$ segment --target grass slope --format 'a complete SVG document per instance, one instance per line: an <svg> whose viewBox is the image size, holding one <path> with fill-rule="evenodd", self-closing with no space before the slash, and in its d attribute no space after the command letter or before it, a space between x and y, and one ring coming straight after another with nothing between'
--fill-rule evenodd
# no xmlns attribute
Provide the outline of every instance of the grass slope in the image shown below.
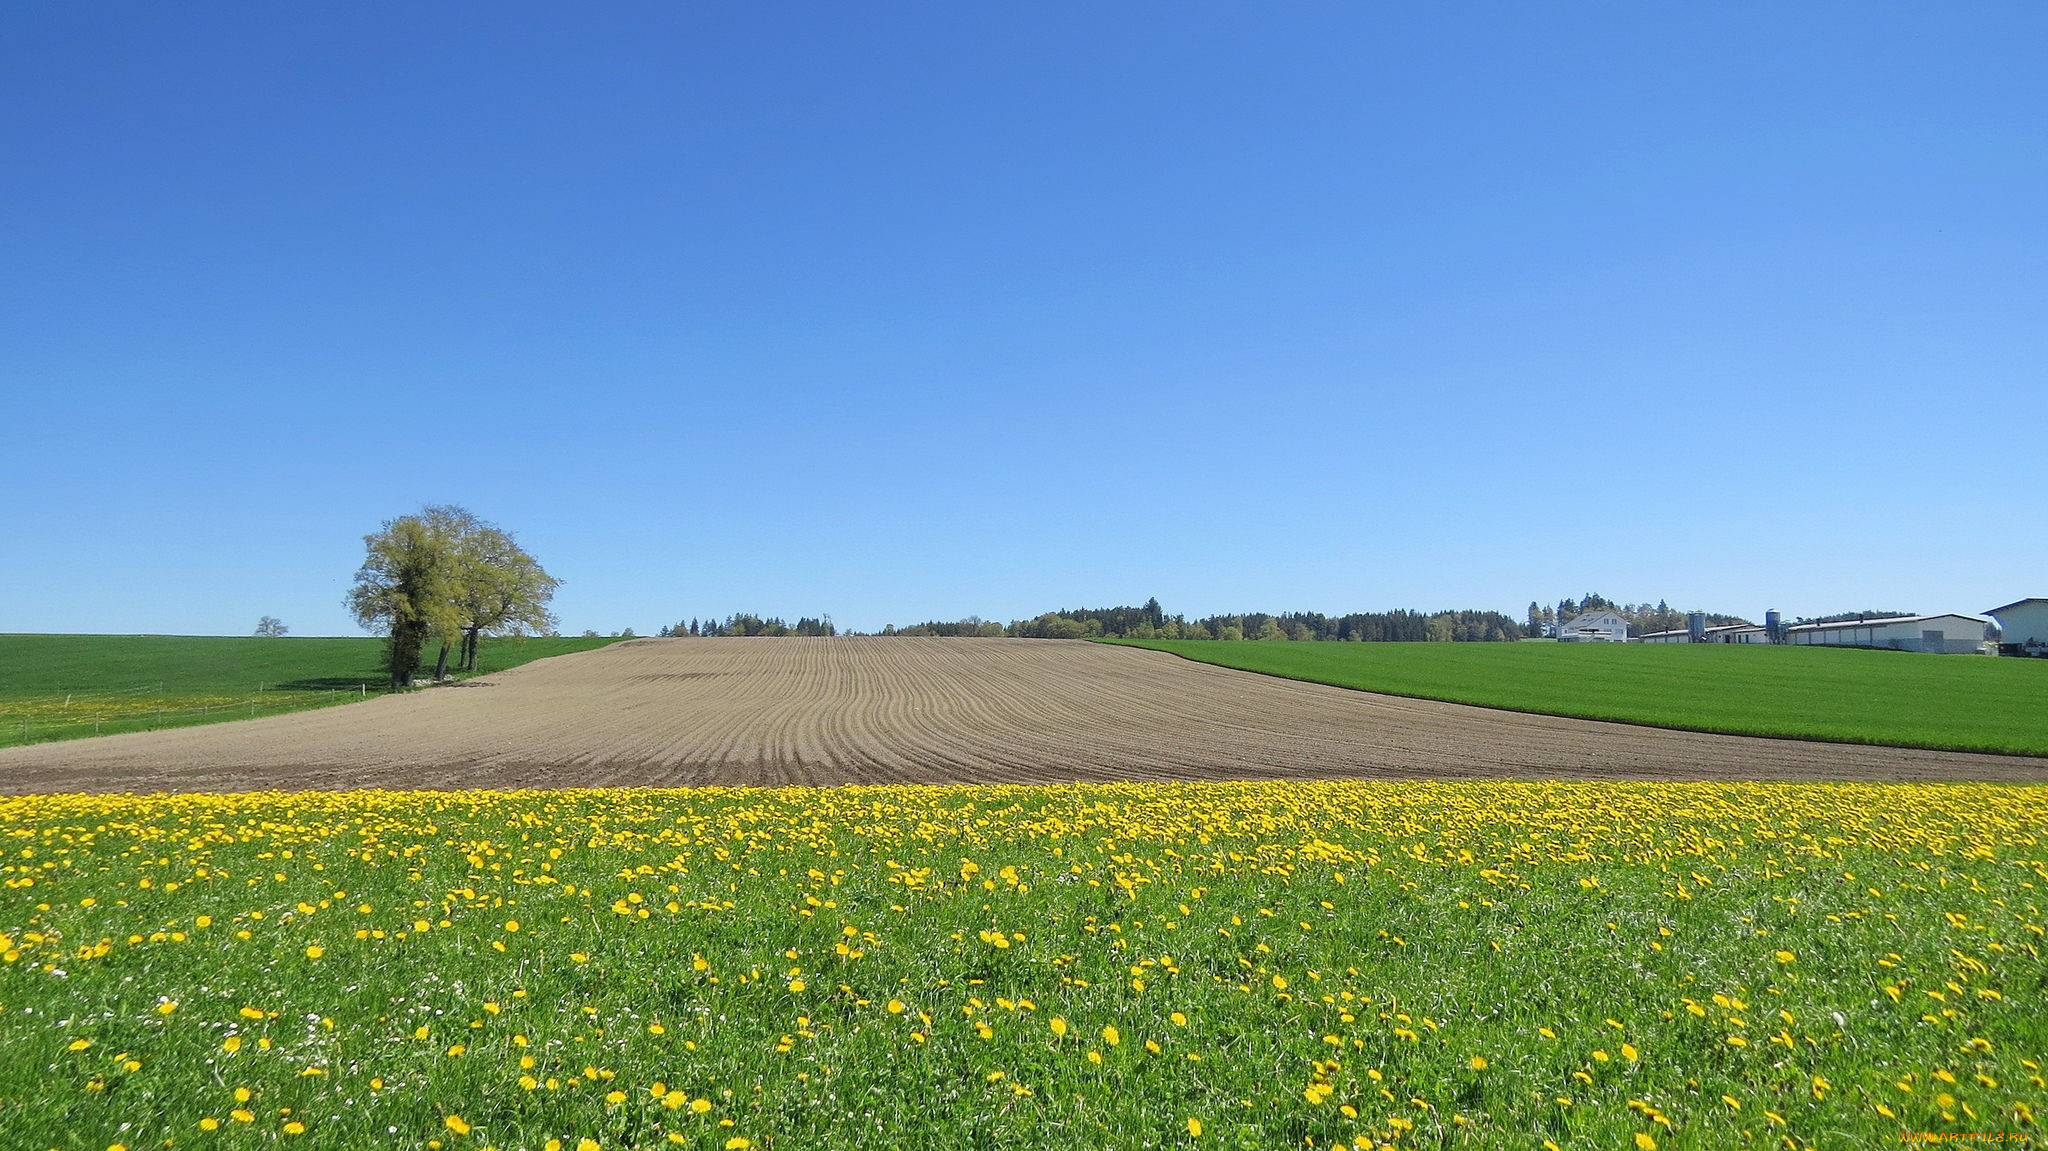
<svg viewBox="0 0 2048 1151"><path fill-rule="evenodd" d="M1271 675L1377 692L1533 712L1696 730L1928 748L2048 755L2048 661L1980 658L1842 649L1705 645L1322 643L1187 641L1109 641L1165 651L1188 659Z"/></svg>
<svg viewBox="0 0 2048 1151"><path fill-rule="evenodd" d="M343 702L381 693L383 640L376 638L123 636L0 634L0 746L244 718ZM602 638L485 639L481 648L479 675L549 656L591 649L613 641Z"/></svg>

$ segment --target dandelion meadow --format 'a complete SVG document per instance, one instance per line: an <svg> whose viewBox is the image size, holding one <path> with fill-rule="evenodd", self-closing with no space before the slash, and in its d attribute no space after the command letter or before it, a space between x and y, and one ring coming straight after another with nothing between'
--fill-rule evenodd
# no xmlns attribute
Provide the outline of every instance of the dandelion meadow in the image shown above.
<svg viewBox="0 0 2048 1151"><path fill-rule="evenodd" d="M2048 789L2021 785L1293 783L1002 787L50 796L0 799L0 1125L9 1147L532 1149L851 1147L1828 1147L1898 1142L1902 1132L1991 1131L2035 1134L2044 1097Z"/></svg>

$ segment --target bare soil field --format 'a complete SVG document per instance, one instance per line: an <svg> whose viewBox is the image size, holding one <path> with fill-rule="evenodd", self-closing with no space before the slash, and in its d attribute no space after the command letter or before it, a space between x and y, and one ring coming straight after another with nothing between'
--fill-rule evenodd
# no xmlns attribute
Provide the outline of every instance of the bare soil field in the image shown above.
<svg viewBox="0 0 2048 1151"><path fill-rule="evenodd" d="M1780 779L2048 781L2048 760L1701 734L1508 712L1363 693L1193 663L1160 652L1079 642L845 637L828 639L647 639L549 659L457 685L331 709L203 727L0 750L0 792L500 787L504 788L1311 778Z"/></svg>

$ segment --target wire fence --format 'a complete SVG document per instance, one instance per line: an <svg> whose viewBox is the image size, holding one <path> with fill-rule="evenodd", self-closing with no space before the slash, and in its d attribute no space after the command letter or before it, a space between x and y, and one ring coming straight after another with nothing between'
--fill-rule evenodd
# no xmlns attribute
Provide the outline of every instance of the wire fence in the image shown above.
<svg viewBox="0 0 2048 1151"><path fill-rule="evenodd" d="M106 690L0 701L0 748L98 735L158 730L318 708L368 698L367 682L350 689L269 689L261 684L252 695L166 696L162 681L153 687Z"/></svg>

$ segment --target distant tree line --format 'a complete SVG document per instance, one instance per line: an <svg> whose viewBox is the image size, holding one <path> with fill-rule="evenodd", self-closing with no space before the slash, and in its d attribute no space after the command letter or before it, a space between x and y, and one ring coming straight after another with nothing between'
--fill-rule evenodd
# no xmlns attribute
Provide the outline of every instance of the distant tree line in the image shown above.
<svg viewBox="0 0 2048 1151"><path fill-rule="evenodd" d="M1559 624L1587 611L1611 610L1628 622L1630 636L1685 629L1686 613L1664 602L1618 602L1591 591L1581 598L1564 598L1550 604L1532 601L1523 620L1492 610L1394 611L1329 615L1313 612L1219 614L1194 618L1165 612L1155 597L1138 606L1064 609L1005 624L973 615L954 621L929 620L907 626L887 625L879 636L1075 639L1112 638L1316 642L1508 642L1528 638L1555 637ZM663 637L778 636L834 636L849 633L835 627L830 616L805 617L791 624L780 618L741 613L722 618L692 618L660 629ZM1707 626L1752 623L1738 614L1706 612ZM1830 622L1894 614L1871 611L1844 613L1798 622Z"/></svg>
<svg viewBox="0 0 2048 1151"><path fill-rule="evenodd" d="M1330 616L1314 612L1221 614L1191 619L1182 614L1167 615L1155 597L1139 607L1064 609L1004 625L972 616L956 622L929 621L906 627L887 626L880 634L888 636L962 636L1066 639L1101 638L1370 642L1502 642L1523 638L1522 626L1511 617L1496 611L1444 611L1429 613L1403 610Z"/></svg>
<svg viewBox="0 0 2048 1151"><path fill-rule="evenodd" d="M745 613L729 615L722 621L712 618L692 619L661 628L657 635L664 637L709 637L732 636L750 637L759 636L775 637L792 636L827 637L839 634L829 615L818 617L802 617L793 626L776 617L765 618Z"/></svg>

